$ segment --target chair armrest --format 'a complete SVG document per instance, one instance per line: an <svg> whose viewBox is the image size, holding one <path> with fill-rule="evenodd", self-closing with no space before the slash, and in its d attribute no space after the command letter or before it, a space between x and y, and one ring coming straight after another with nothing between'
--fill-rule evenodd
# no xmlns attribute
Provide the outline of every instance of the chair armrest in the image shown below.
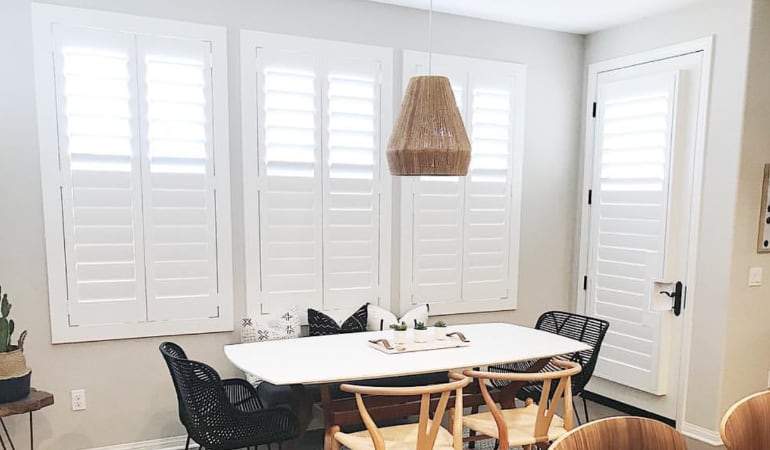
<svg viewBox="0 0 770 450"><path fill-rule="evenodd" d="M238 411L246 413L254 412L262 409L263 407L260 401L256 390L251 384L244 380L239 378L233 378L222 380L224 389L229 401Z"/></svg>

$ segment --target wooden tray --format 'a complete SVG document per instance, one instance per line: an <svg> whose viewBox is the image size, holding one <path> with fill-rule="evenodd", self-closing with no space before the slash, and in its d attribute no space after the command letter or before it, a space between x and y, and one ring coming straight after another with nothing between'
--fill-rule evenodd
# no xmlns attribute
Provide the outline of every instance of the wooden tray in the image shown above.
<svg viewBox="0 0 770 450"><path fill-rule="evenodd" d="M443 340L437 340L433 339L424 343L409 342L405 344L393 344L386 339L368 341L368 345L386 354L396 354L414 352L437 350L453 348L466 347L470 346L470 341L461 336L453 336Z"/></svg>

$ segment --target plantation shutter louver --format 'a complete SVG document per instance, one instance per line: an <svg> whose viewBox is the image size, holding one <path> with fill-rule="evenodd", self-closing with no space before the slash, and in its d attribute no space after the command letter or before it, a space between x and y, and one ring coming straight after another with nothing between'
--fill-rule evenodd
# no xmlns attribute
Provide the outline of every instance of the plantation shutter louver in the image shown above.
<svg viewBox="0 0 770 450"><path fill-rule="evenodd" d="M389 236L386 198L390 184L381 171L384 148L382 130L390 126L391 90L383 85L382 78L389 77L392 55L390 49L246 31L242 35L245 92L244 131L256 124L257 132L244 132L244 152L247 294L249 315L272 313L296 305L303 319L307 308L329 311L346 311L368 302L378 304L388 289L389 248L381 236Z"/></svg>
<svg viewBox="0 0 770 450"><path fill-rule="evenodd" d="M405 208L411 209L405 234L409 239L403 244L410 246L403 253L412 256L406 276L410 304L431 303L433 312L444 313L505 309L515 304L515 292L511 292L516 280L511 279L513 254L512 228L518 219L518 211L513 208L514 145L519 137L516 132L514 107L518 90L517 82L504 64L485 61L479 66L465 58L434 55L433 73L449 77L472 144L472 156L468 177L421 177L405 182ZM405 52L405 77L428 72L423 53Z"/></svg>
<svg viewBox="0 0 770 450"><path fill-rule="evenodd" d="M136 79L133 35L57 25L53 28L54 59L58 114L61 213L65 246L67 293L70 326L145 320L143 241L141 221L141 190Z"/></svg>
<svg viewBox="0 0 770 450"><path fill-rule="evenodd" d="M32 5L41 167L52 343L74 342L225 331L233 329L227 105L226 29L218 27L50 5Z"/></svg>

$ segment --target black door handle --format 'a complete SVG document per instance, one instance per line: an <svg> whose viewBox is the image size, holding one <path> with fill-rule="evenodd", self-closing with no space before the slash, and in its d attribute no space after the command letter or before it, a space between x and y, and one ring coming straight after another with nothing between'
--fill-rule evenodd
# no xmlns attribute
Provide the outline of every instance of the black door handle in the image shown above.
<svg viewBox="0 0 770 450"><path fill-rule="evenodd" d="M682 311L684 290L683 284L680 280L675 284L675 288L673 292L661 291L660 294L663 294L671 298L673 301L672 311L673 311L675 316L680 316Z"/></svg>

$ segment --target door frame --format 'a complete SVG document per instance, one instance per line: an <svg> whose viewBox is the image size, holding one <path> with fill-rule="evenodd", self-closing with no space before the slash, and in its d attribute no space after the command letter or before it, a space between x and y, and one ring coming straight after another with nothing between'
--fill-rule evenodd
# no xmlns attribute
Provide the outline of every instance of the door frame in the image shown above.
<svg viewBox="0 0 770 450"><path fill-rule="evenodd" d="M693 312L696 304L686 301L696 297L697 271L695 265L697 258L702 198L702 188L710 95L714 36L708 36L703 38L653 50L590 64L588 64L584 122L583 170L580 181L579 201L581 214L580 225L577 235L578 256L576 277L574 286L576 303L576 310L580 313L586 313L586 292L583 287L584 280L588 267L588 251L591 213L588 201L593 178L595 133L593 113L593 104L597 94L597 81L599 73L622 69L695 53L702 52L701 83L698 101L693 174L693 186L690 213L690 225L688 243L688 267L685 279L687 288L685 301L686 311L684 318L679 366L680 375L689 373L691 346ZM680 432L685 424L685 416L688 381L688 376L679 376L676 422Z"/></svg>

